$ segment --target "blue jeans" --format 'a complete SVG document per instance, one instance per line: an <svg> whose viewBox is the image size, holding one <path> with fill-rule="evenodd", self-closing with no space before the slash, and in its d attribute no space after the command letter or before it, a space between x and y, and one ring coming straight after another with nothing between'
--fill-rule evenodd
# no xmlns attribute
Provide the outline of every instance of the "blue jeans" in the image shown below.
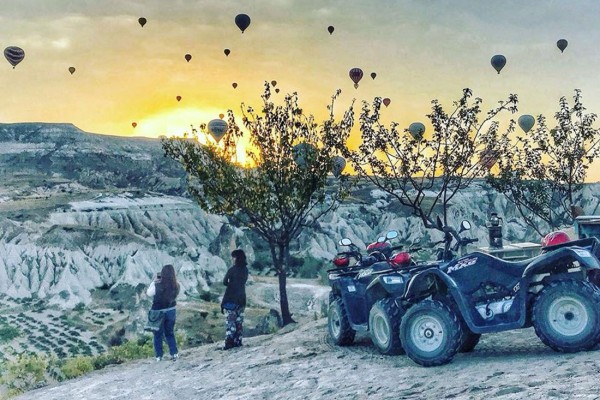
<svg viewBox="0 0 600 400"><path fill-rule="evenodd" d="M174 309L165 312L163 323L159 330L159 331L153 333L154 337L153 343L156 357L163 357L163 335L166 340L167 344L169 348L170 355L178 354L174 332L174 328L176 320L176 310Z"/></svg>

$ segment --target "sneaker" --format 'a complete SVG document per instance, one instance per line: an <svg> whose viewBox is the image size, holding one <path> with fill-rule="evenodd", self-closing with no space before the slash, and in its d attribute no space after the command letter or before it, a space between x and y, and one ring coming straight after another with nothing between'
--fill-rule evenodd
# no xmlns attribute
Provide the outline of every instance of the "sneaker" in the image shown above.
<svg viewBox="0 0 600 400"><path fill-rule="evenodd" d="M172 354L172 361L177 361L178 359L178 354L174 354L173 356Z"/></svg>
<svg viewBox="0 0 600 400"><path fill-rule="evenodd" d="M156 362L160 362L162 359L162 357L156 357Z"/></svg>

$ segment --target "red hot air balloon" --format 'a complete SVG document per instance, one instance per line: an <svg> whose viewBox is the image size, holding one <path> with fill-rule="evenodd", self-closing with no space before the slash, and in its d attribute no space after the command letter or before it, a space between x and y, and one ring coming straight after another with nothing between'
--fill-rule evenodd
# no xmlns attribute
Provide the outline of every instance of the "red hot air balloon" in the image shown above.
<svg viewBox="0 0 600 400"><path fill-rule="evenodd" d="M391 102L392 101L388 98L384 98L383 101L382 101L385 106L388 107Z"/></svg>
<svg viewBox="0 0 600 400"><path fill-rule="evenodd" d="M189 62L192 58L192 56L190 54L186 54L184 57L187 62Z"/></svg>
<svg viewBox="0 0 600 400"><path fill-rule="evenodd" d="M251 20L249 16L245 14L237 14L235 18L235 23L242 33L247 29L250 24Z"/></svg>
<svg viewBox="0 0 600 400"><path fill-rule="evenodd" d="M336 29L332 26L328 26L328 29L327 27L329 34L330 32L330 36L334 31Z"/></svg>
<svg viewBox="0 0 600 400"><path fill-rule="evenodd" d="M176 99L178 102L181 101L182 97L180 96L176 96Z"/></svg>
<svg viewBox="0 0 600 400"><path fill-rule="evenodd" d="M19 47L15 46L9 46L4 49L4 55L7 60L13 67L13 69L24 59L25 55L25 54L24 50Z"/></svg>
<svg viewBox="0 0 600 400"><path fill-rule="evenodd" d="M362 79L363 75L363 71L359 68L353 68L349 71L349 75L351 79L354 83L354 87L357 88L358 88L358 82Z"/></svg>
<svg viewBox="0 0 600 400"><path fill-rule="evenodd" d="M229 55L231 51L229 51L231 50L227 48L225 50L224 48L224 53L227 57Z"/></svg>
<svg viewBox="0 0 600 400"><path fill-rule="evenodd" d="M72 76L76 70L76 68L74 67L69 67L68 70L69 71Z"/></svg>
<svg viewBox="0 0 600 400"><path fill-rule="evenodd" d="M235 90L236 89L238 85L235 81L233 84L232 82L232 86Z"/></svg>
<svg viewBox="0 0 600 400"><path fill-rule="evenodd" d="M138 22L143 28L146 23L147 23L147 19L143 17L140 17L138 20Z"/></svg>
<svg viewBox="0 0 600 400"><path fill-rule="evenodd" d="M136 128L137 124L136 122L132 122L132 127L135 128Z"/></svg>

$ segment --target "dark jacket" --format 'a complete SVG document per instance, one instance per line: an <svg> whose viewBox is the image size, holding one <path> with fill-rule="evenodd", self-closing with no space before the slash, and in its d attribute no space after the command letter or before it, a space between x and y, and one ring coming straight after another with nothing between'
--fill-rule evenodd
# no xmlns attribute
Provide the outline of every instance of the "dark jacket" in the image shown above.
<svg viewBox="0 0 600 400"><path fill-rule="evenodd" d="M225 293L221 305L222 306L227 303L233 303L241 307L246 307L246 298L245 287L248 277L248 270L246 266L231 266L228 270L223 280L223 283L226 287Z"/></svg>
<svg viewBox="0 0 600 400"><path fill-rule="evenodd" d="M155 294L153 298L152 310L159 310L174 307L176 306L176 298L179 293L179 285L178 283L176 291L169 296L165 287L159 281L155 283Z"/></svg>

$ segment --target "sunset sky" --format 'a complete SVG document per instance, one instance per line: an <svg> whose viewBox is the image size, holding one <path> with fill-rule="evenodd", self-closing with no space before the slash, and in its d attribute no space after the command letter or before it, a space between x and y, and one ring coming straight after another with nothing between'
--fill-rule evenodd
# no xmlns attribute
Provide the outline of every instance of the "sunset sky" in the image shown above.
<svg viewBox="0 0 600 400"><path fill-rule="evenodd" d="M241 103L258 105L265 81L277 80L280 95L297 90L305 112L325 116L326 106L336 89L342 89L339 111L354 99L371 101L375 96L389 97L392 103L384 111L384 119L406 126L415 121L425 122L432 98L450 105L467 86L491 108L510 93L519 94L519 114L545 115L552 127L560 96L572 97L576 88L581 89L588 112L600 113L600 33L597 22L600 15L599 0L347 0L343 1L313 0L2 0L0 4L0 47L19 46L27 52L25 58L15 69L5 60L0 60L0 122L69 122L86 131L107 134L152 136L177 134L229 110L239 111ZM243 35L233 21L238 13L248 14L253 22ZM497 53L506 56L507 64L499 75L491 66L490 58ZM365 72L357 90L347 72L357 66ZM560 38L568 39L568 46L562 54L555 44ZM590 180L600 180L600 172L591 172ZM137 21L141 16L148 20L143 29ZM331 36L326 29L330 24L336 28ZM183 58L187 52L193 56L189 63ZM226 47L232 51L227 58L223 52ZM72 66L77 70L72 76L67 69ZM368 75L377 72L375 81Z"/></svg>

